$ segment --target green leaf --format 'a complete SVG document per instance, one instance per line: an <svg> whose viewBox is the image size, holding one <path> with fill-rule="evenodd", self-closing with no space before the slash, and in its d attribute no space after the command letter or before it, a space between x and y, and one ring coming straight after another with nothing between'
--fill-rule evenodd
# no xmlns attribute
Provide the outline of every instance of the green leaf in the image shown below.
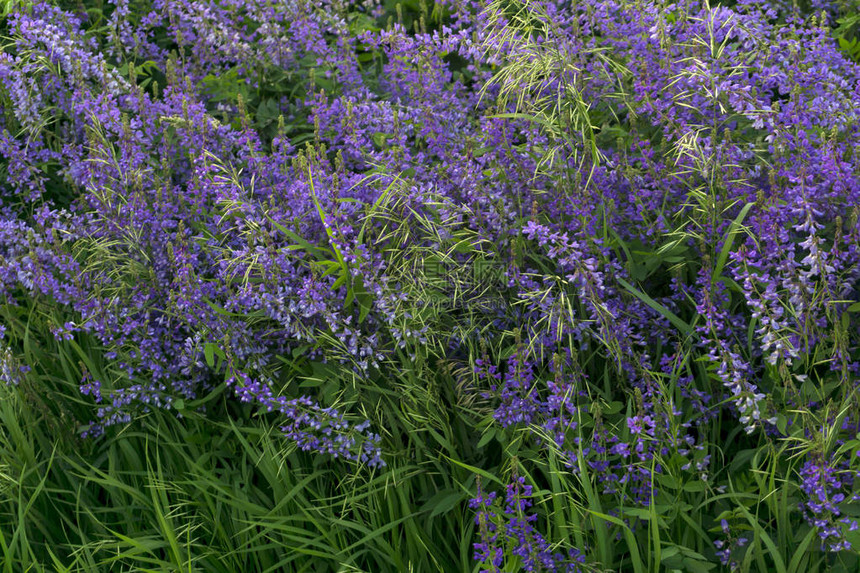
<svg viewBox="0 0 860 573"><path fill-rule="evenodd" d="M683 566L682 570L694 573L706 573L718 566L714 563L701 561L685 557L683 560Z"/></svg>
<svg viewBox="0 0 860 573"><path fill-rule="evenodd" d="M465 498L464 494L460 492L448 490L440 491L424 504L421 511L425 511L431 508L430 515L431 519L439 515L449 512L460 504Z"/></svg>
<svg viewBox="0 0 860 573"><path fill-rule="evenodd" d="M645 569L640 556L638 545L636 539L628 525L618 518L590 509L586 510L594 516L602 520L622 527L622 533L627 543L627 547L630 552L634 571L637 573L644 573Z"/></svg>
<svg viewBox="0 0 860 573"><path fill-rule="evenodd" d="M787 569L784 561L775 543L754 516L741 504L737 506L738 508L764 543L774 562L775 570L779 573L786 573Z"/></svg>
<svg viewBox="0 0 860 573"><path fill-rule="evenodd" d="M382 132L377 132L372 135L372 140L375 146L379 149L384 149L386 145L388 135Z"/></svg>
<svg viewBox="0 0 860 573"><path fill-rule="evenodd" d="M663 305L655 301L649 296L632 285L620 277L617 280L623 287L650 307L665 317L685 335L689 335L692 331L691 326L677 316Z"/></svg>
<svg viewBox="0 0 860 573"><path fill-rule="evenodd" d="M623 409L624 405L621 401L612 401L607 404L602 410L604 414L615 414L619 412Z"/></svg>
<svg viewBox="0 0 860 573"><path fill-rule="evenodd" d="M279 106L277 101L271 98L267 98L257 107L255 117L255 125L259 128L263 128L276 122L280 114Z"/></svg>
<svg viewBox="0 0 860 573"><path fill-rule="evenodd" d="M297 234L267 216L267 218L275 227L296 244L286 248L289 250L295 250L302 249L313 255L319 259L324 259L328 256L325 250L312 244Z"/></svg>
<svg viewBox="0 0 860 573"><path fill-rule="evenodd" d="M734 242L735 235L741 230L743 222L755 202L746 203L737 216L732 222L728 230L726 238L717 260L713 275L713 280L717 280L722 274L723 269L725 265Z"/></svg>
<svg viewBox="0 0 860 573"><path fill-rule="evenodd" d="M788 565L787 573L797 573L799 570L800 563L810 544L816 536L817 533L815 529L810 529L809 531L803 539L798 545Z"/></svg>
<svg viewBox="0 0 860 573"><path fill-rule="evenodd" d="M212 342L208 342L204 344L204 354L207 365L212 369L215 365L215 346Z"/></svg>
<svg viewBox="0 0 860 573"><path fill-rule="evenodd" d="M706 491L707 487L705 483L701 481L694 481L683 484L683 491L693 493L698 493Z"/></svg>
<svg viewBox="0 0 860 573"><path fill-rule="evenodd" d="M480 449L488 444L495 436L496 430L490 427L483 435L479 441L476 447Z"/></svg>
<svg viewBox="0 0 860 573"><path fill-rule="evenodd" d="M332 251L334 252L336 259L343 269L343 273L336 283L334 288L338 288L339 284L350 279L350 274L349 267L337 246L335 240L334 233L327 223L327 216L317 196L314 185L312 173L310 168L308 168L308 181L310 194L316 209L330 241Z"/></svg>

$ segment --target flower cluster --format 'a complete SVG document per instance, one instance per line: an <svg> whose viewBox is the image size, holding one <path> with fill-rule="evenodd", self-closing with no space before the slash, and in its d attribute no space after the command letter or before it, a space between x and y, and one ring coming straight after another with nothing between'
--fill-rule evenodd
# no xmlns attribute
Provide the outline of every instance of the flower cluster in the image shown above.
<svg viewBox="0 0 860 573"><path fill-rule="evenodd" d="M719 486L726 452L812 440L800 421L837 405L859 418L854 392L860 367L860 210L860 66L840 51L829 31L840 7L816 0L809 15L787 2L614 0L485 2L445 0L391 13L378 1L113 0L97 11L81 4L67 11L45 1L19 3L4 22L9 41L0 54L0 298L13 307L26 299L57 314L53 343L88 339L110 365L109 372L74 373L95 414L85 433L95 436L156 407L181 413L220 391L271 416L296 448L379 468L385 465L384 419L365 389L383 387L420 355L466 372L457 416L479 419L500 444L536 452L525 464L557 463L565 479L590 489L631 532L640 532L644 513ZM475 556L493 572L512 559L528 570L581 570L588 548L557 550L525 478L514 476L503 501L480 490L473 502L480 537ZM854 481L810 449L793 461L777 459L773 470L806 495L794 517L815 527L828 551L847 551L853 526L839 506ZM14 384L25 371L20 340L0 336L0 379ZM499 280L463 289L459 275L478 263L495 265ZM742 541L732 538L709 555L731 565ZM455 269L439 284L415 269ZM835 427L834 440L846 444L851 431ZM442 309L427 304L431 294L450 303Z"/></svg>
<svg viewBox="0 0 860 573"><path fill-rule="evenodd" d="M822 546L834 552L852 549L852 545L846 538L846 533L859 530L857 519L844 515L840 505L844 502L857 502L860 497L853 488L857 474L848 470L848 464L818 459L811 459L804 464L800 471L801 482L800 487L807 497L806 501L800 504L800 508L807 520L816 530Z"/></svg>
<svg viewBox="0 0 860 573"><path fill-rule="evenodd" d="M505 486L504 501L499 499L496 492L483 493L479 482L478 496L469 502L469 507L476 511L475 521L481 541L474 543L475 559L485 567L482 572L495 573L510 570L514 563L518 563L521 570L531 572L539 571L581 573L586 571L584 554L576 548L570 548L565 552L552 549L549 543L533 526L539 516L527 512L532 507L533 487L526 484L524 477L513 475L512 482Z"/></svg>

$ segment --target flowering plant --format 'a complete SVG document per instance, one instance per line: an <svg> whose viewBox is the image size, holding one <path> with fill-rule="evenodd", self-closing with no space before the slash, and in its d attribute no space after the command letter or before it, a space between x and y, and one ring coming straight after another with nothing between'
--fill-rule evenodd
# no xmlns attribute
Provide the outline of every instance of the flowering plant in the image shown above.
<svg viewBox="0 0 860 573"><path fill-rule="evenodd" d="M860 247L858 141L860 129L860 68L853 40L854 16L838 2L583 0L577 2L440 0L392 6L376 1L112 0L102 6L41 1L10 3L0 61L0 301L5 314L50 316L39 344L76 353L63 375L75 379L78 435L96 440L155 411L217 419L252 410L279 429L286 448L375 479L396 479L407 458L440 479L432 485L465 512L462 489L472 496L474 557L487 571L686 570L797 570L816 561L846 572L858 564L857 494ZM45 372L33 355L28 321L16 319L0 331L0 378L8 385L30 384ZM458 468L495 477L505 489L504 501L480 481L452 479Z"/></svg>

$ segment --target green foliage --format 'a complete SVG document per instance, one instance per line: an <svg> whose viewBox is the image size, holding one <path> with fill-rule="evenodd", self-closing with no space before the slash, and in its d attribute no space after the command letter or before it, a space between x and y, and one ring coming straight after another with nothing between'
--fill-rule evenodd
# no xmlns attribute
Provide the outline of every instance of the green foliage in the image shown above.
<svg viewBox="0 0 860 573"><path fill-rule="evenodd" d="M833 29L833 35L836 39L841 49L855 62L860 63L860 12L855 13L849 13L836 21L838 25Z"/></svg>
<svg viewBox="0 0 860 573"><path fill-rule="evenodd" d="M75 385L84 367L109 381L112 365L99 357L99 348L85 341L53 341L47 324L60 318L35 305L28 308L3 307L2 319L13 339L21 342L31 370L20 385L0 388L0 571L59 571L82 572L123 570L168 572L361 571L463 571L471 569L472 523L464 504L473 488L473 475L455 461L462 459L479 464L475 450L462 450L456 445L474 443L467 422L447 413L458 401L449 372L435 370L428 358L418 359L395 380L351 381L375 400L391 444L401 455L392 457L386 472L373 475L343 464L323 462L299 451L277 431L272 418L254 416L249 408L226 401L222 394L208 403L205 415L174 405L179 412L152 411L134 428L112 433L97 441L75 438L88 410ZM340 375L320 364L303 378L312 385ZM207 348L207 360L216 360L218 349Z"/></svg>
<svg viewBox="0 0 860 573"><path fill-rule="evenodd" d="M465 503L476 493L475 475L496 483L519 458L530 460L521 472L533 486L548 538L574 547L593 547L598 567L621 571L712 571L717 567L713 541L723 519L750 537L738 570L786 573L858 570L855 556L823 557L814 529L791 518L802 498L796 485L799 455L812 450L846 456L857 449L860 439L837 445L834 433L810 439L824 423L800 409L781 413L776 426L791 437L777 444L765 435L753 440L710 424L702 454L721 459L722 475L693 480L681 469L682 457L670 451L654 460L663 468L648 508L621 506L618 516L602 505L597 480L580 458L578 468L564 468L559 451L528 449L525 432L540 433L542 428L501 429L475 383L469 360L482 354L482 340L493 357L508 358L516 348L514 332L500 332L467 302L502 288L494 282L475 286L472 271L493 257L494 245L485 244L468 225L444 218L445 206L429 195L421 213L401 200L399 190L410 174L398 174L364 214L358 241L381 251L402 295L393 311L402 330L435 332L427 345L408 344L366 377L307 357L302 347L281 359L292 377L285 392L314 388L330 403L360 401L372 411L363 412L383 433L389 467L377 474L303 454L275 431L276 419L225 400L223 384L203 401L174 403L173 411L150 411L134 429L113 430L96 442L76 438L88 423L93 404L76 387L86 371L110 386L126 375L90 337L56 342L49 327L67 321L43 301L0 307L0 319L17 351L32 369L17 387L0 387L0 571L180 571L185 572L368 571L471 571L475 525ZM523 150L539 157L545 174L557 163L598 164L602 159L596 142L629 136L605 108L584 99L579 81L581 70L522 31L536 29L545 38L553 37L552 22L543 14L514 9L518 3L497 1L489 9L508 18L507 41L518 42L522 58L499 70L493 81L501 88L499 117L528 120L543 128L557 147ZM673 312L642 287L700 267L687 245L695 240L713 246L712 280L739 289L724 273L730 251L744 239L746 219L754 203L721 202L717 160L697 147L698 133L691 132L670 153L696 158L707 183L689 187L689 207L674 220L675 227L649 245L627 241L606 227L606 246L622 254L631 280L617 279L626 296L640 300L672 324L683 340L700 325L698 316ZM212 104L237 104L247 118L268 141L284 128L297 143L315 136L301 114L283 127L277 104L283 94L295 100L331 84L309 67L294 75L267 68L253 89L235 71L202 79ZM582 357L592 409L577 420L581 438L590 435L599 420L618 431L636 408L636 397L612 394L617 381L610 354L599 348ZM270 218L274 226L321 276L335 275L334 288L344 288L347 313L357 309L363 324L374 300L338 249L334 229L326 227L330 244L313 244ZM80 241L76 256L92 265L110 263L113 289L127 288L141 278L135 259L108 242ZM803 402L827 403L837 396L838 378L822 375L821 380L785 381L785 393ZM667 398L681 394L678 377L695 372L706 386L715 375L689 350L672 377L646 371ZM439 25L445 10L410 0L396 12L411 29ZM842 17L833 33L842 49L860 63L860 14ZM164 76L150 61L118 68L123 77L134 73L145 88ZM202 354L211 368L229 359L218 341L204 341ZM539 91L545 78L564 75L563 97ZM316 215L324 224L329 216L313 190L313 174L307 170ZM704 235L718 217L731 221L722 237ZM105 187L99 199L122 210L124 198ZM545 262L515 244L511 249L543 271ZM354 32L377 28L371 19L358 17L349 24ZM577 303L558 287L559 308L572 313ZM826 413L838 420L850 405L847 401L830 405ZM453 357L445 342L456 337L466 345ZM555 171L559 188L573 188L563 172ZM376 54L360 54L359 61L374 66ZM0 12L5 15L17 0L4 0ZM381 150L389 143L382 133L374 141ZM103 161L113 161L105 144ZM782 372L770 372L783 385ZM137 244L130 235L123 247Z"/></svg>

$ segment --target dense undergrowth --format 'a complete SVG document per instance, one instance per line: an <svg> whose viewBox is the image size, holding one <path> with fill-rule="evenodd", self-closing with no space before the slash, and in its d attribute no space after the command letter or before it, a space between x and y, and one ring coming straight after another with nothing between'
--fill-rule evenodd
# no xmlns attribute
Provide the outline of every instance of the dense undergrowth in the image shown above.
<svg viewBox="0 0 860 573"><path fill-rule="evenodd" d="M860 399L860 221L860 22L850 2L580 0L570 3L523 0L412 2L192 0L113 0L106 2L4 2L0 86L0 546L3 571L656 571L856 571L860 564Z"/></svg>

